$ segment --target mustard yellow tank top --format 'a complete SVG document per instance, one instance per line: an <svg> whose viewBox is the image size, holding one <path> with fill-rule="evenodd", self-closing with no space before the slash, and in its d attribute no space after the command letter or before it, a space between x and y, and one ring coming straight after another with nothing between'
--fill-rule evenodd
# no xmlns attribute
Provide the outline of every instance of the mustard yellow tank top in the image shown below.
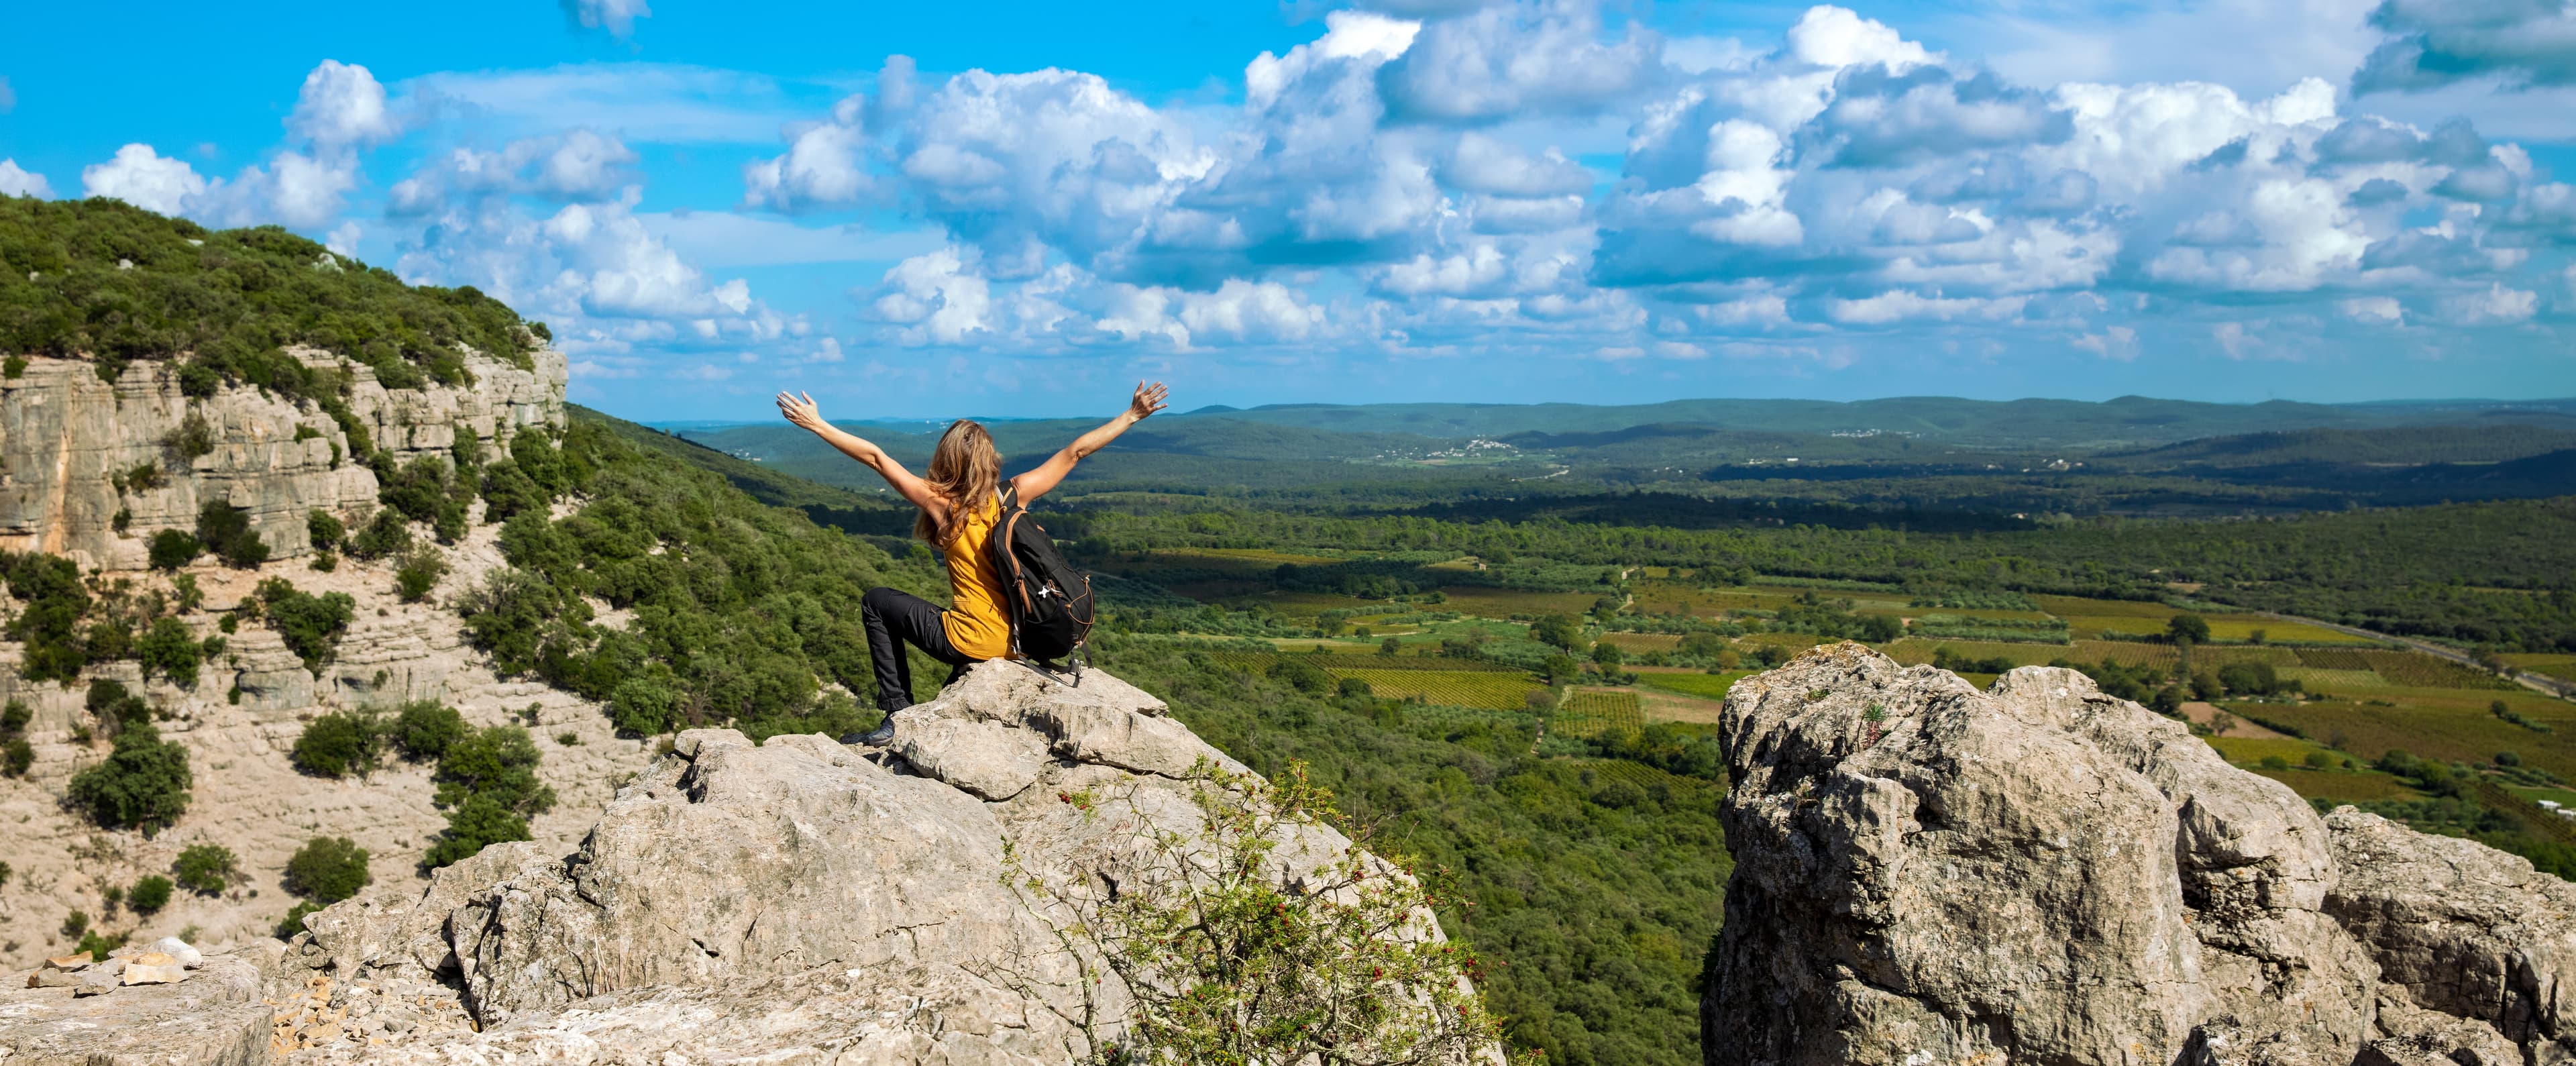
<svg viewBox="0 0 2576 1066"><path fill-rule="evenodd" d="M1000 516L999 499L987 499L966 517L955 539L944 550L952 591L952 607L942 614L943 633L960 654L976 659L1003 658L1010 652L1010 623L1004 610L998 577L989 558L988 544Z"/></svg>

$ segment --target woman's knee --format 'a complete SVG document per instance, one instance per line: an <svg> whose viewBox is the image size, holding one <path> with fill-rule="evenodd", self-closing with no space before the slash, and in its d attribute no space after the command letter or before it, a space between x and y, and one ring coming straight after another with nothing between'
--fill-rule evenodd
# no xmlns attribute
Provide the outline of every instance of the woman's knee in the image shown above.
<svg viewBox="0 0 2576 1066"><path fill-rule="evenodd" d="M869 588L862 596L862 607L867 610L883 612L899 597L905 595L900 590L885 586Z"/></svg>

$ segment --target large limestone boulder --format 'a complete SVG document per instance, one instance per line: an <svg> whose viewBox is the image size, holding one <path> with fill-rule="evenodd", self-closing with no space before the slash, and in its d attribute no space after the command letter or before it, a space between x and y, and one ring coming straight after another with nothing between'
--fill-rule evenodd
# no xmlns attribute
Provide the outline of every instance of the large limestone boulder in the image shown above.
<svg viewBox="0 0 2576 1066"><path fill-rule="evenodd" d="M1723 725L1732 783L1724 815L1736 866L1703 1000L1703 1043L1708 1063L2305 1063L2485 1061L2510 1049L2533 1062L2562 1061L2570 945L2568 886L2472 842L2434 840L2349 809L2323 820L2284 785L2232 768L2181 724L2105 694L2074 670L2022 667L1981 692L1945 670L1901 666L1854 643L1817 649L1730 692Z"/></svg>
<svg viewBox="0 0 2576 1066"><path fill-rule="evenodd" d="M409 1020L400 1032L337 1020L322 1040L301 1039L297 1061L445 1062L556 1061L664 1062L666 1050L696 1061L826 1061L848 1063L1061 1063L1086 1059L1096 1038L1116 1038L1127 997L1116 977L1086 988L1066 899L1025 890L1032 874L1060 884L1116 883L1134 866L1146 832L1198 833L1201 817L1185 777L1196 762L1237 766L1163 714L1162 703L1094 669L1072 686L1016 663L982 663L935 701L898 716L892 741L876 748L814 736L778 736L757 745L730 728L682 732L670 753L623 787L576 852L552 856L530 844L499 845L441 872L415 901L351 900L311 916L272 983L283 990L326 978L349 990L343 1011L370 1011L371 989L445 986L481 1028L442 1024L400 995L383 1008ZM1343 856L1351 842L1327 828L1303 827L1271 854L1290 883ZM1404 936L1440 937L1427 916Z"/></svg>

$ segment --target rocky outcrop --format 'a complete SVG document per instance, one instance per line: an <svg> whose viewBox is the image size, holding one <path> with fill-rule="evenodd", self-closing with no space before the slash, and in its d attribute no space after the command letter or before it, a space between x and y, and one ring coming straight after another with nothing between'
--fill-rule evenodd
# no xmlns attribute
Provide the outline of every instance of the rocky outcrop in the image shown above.
<svg viewBox="0 0 2576 1066"><path fill-rule="evenodd" d="M102 381L91 361L32 357L21 376L0 382L0 549L49 552L107 571L139 571L147 565L147 538L162 528L193 530L201 506L217 499L248 511L254 528L277 558L301 557L310 550L306 521L309 510L373 511L377 482L330 413L246 387L227 388L202 401L183 395L173 361L132 363L114 384ZM551 348L536 352L532 370L494 359L470 356L471 385L388 391L377 382L373 369L301 347L291 354L347 377L346 406L379 447L404 460L423 454L446 455L459 432L468 432L506 452L506 439L520 427L562 421L566 360ZM170 442L192 415L202 421L212 451L191 457ZM139 482L131 476L140 467L153 472Z"/></svg>
<svg viewBox="0 0 2576 1066"><path fill-rule="evenodd" d="M582 845L568 857L529 844L499 845L441 872L418 899L348 901L317 914L288 950L284 985L326 976L348 987L415 987L443 981L483 1028L418 1026L399 1034L351 1029L304 1049L305 1061L469 1062L583 1060L613 1050L615 1062L660 1062L666 1050L700 1061L1064 1063L1081 1059L1117 1032L1126 994L1115 978L1086 989L1062 902L1024 889L1026 878L1121 880L1142 828L1197 835L1201 819L1188 777L1196 765L1238 766L1166 716L1161 702L1095 669L1071 686L1018 663L981 664L934 701L896 715L892 741L878 748L813 736L779 736L757 745L729 728L682 732L670 753L620 790ZM1271 855L1286 882L1306 876L1350 847L1339 833L1309 826ZM1114 811L1071 800L1117 794Z"/></svg>
<svg viewBox="0 0 2576 1066"><path fill-rule="evenodd" d="M1703 1000L1703 1043L1709 1063L2321 1063L2521 1060L2541 1064L2576 1057L2565 992L2576 971L2569 886L2471 842L2433 839L2349 809L2323 820L2283 785L2230 767L2183 725L2103 694L2076 671L2022 667L1981 692L1945 670L1901 666L1854 643L1817 649L1730 692L1723 725L1732 783L1724 814L1735 870Z"/></svg>
<svg viewBox="0 0 2576 1066"><path fill-rule="evenodd" d="M20 676L23 646L0 641L0 700L26 705L33 762L24 777L0 778L0 825L6 825L12 874L0 886L0 968L25 968L68 951L77 936L58 933L68 912L84 911L109 932L145 941L194 926L215 950L265 939L294 901L279 879L287 859L314 835L345 836L369 852L379 882L410 882L410 869L443 825L425 765L395 762L364 778L333 780L296 774L286 755L309 720L333 711L427 698L456 706L473 726L526 725L545 754L538 772L560 799L530 830L558 855L576 843L619 784L652 759L644 741L618 737L599 706L536 681L499 677L468 641L448 598L502 563L496 526L478 524L459 543L437 547L453 569L428 602L401 602L390 563L342 558L329 573L310 568L307 511L335 507L353 525L376 507L376 482L329 413L242 387L196 401L182 395L162 361L135 362L110 386L89 362L32 358L19 378L0 380L0 545L56 551L105 569L99 589L126 582L136 596L171 595L172 577L138 570L155 529L192 529L203 501L222 498L251 512L273 559L257 569L233 569L206 558L182 571L204 596L203 607L175 615L198 638L224 638L192 688L144 676L133 659L93 664L82 679L116 679L149 702L163 736L187 747L194 779L188 812L164 832L103 831L61 802L71 775L107 754L81 683L31 682ZM564 358L538 351L530 370L470 357L471 386L386 391L368 370L307 351L298 354L351 376L345 404L375 444L400 458L449 454L459 432L475 434L495 458L520 427L562 421ZM315 672L255 617L227 616L266 578L284 578L305 592L350 594L356 613L332 660ZM180 850L201 843L230 848L245 874L219 895L183 892L149 918L103 907L102 890L169 873ZM190 463L176 458L163 439L192 413L204 421L214 450ZM142 486L131 474L148 461L161 483ZM111 518L122 509L130 521L120 534Z"/></svg>

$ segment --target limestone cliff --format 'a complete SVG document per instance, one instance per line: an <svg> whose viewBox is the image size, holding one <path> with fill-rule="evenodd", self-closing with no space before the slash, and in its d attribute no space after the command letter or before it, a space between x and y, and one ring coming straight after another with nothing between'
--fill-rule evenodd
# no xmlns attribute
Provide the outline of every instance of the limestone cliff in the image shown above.
<svg viewBox="0 0 2576 1066"><path fill-rule="evenodd" d="M23 645L0 640L0 699L28 704L34 762L25 778L0 778L0 825L7 825L9 875L0 890L0 966L24 967L71 944L59 928L73 910L141 941L193 927L215 948L263 939L295 901L280 885L286 859L311 836L347 836L369 851L378 884L403 883L442 822L425 766L396 763L363 778L329 780L296 774L285 756L306 723L327 711L429 698L455 705L472 725L526 724L545 751L540 773L562 798L531 830L552 848L570 847L620 782L650 761L644 742L617 737L598 707L533 681L500 678L468 643L448 597L500 564L496 527L477 524L460 543L440 549L453 571L427 602L401 603L388 565L343 558L331 573L310 569L306 517L312 508L337 510L353 526L376 508L377 481L329 414L248 388L227 388L206 399L186 398L162 363L135 363L111 386L86 362L36 358L0 392L0 542L66 555L147 591L169 592L171 576L144 571L144 541L158 528L192 529L202 502L219 498L248 511L273 556L263 567L239 571L204 558L184 570L206 595L203 607L177 616L200 638L223 635L227 646L191 689L143 676L133 660L93 664L83 677L121 680L156 708L159 732L189 749L194 798L177 824L157 834L99 830L61 803L70 776L106 755L104 742L82 742L85 685L22 679ZM384 390L366 366L338 366L351 383L344 403L374 444L400 458L448 452L460 432L473 432L497 456L518 428L562 423L565 361L559 352L538 351L528 371L498 360L470 359L471 386ZM345 592L356 600L355 618L318 676L273 631L235 611L259 581L274 576L312 593ZM218 843L239 855L246 880L217 897L184 893L148 918L104 907L104 892L168 870L183 847ZM182 462L163 442L192 413L206 424L211 451ZM145 462L162 471L157 486L138 487L129 474ZM317 367L329 358L308 350L297 353Z"/></svg>
<svg viewBox="0 0 2576 1066"><path fill-rule="evenodd" d="M219 499L246 511L275 558L297 558L310 551L305 519L309 509L373 510L378 483L332 415L242 386L199 400L183 394L172 362L133 363L113 384L101 380L92 361L33 358L19 377L0 381L0 549L47 552L72 558L86 568L136 572L146 567L146 539L160 528L192 529L202 504ZM469 358L470 386L386 390L372 369L302 347L289 352L311 366L337 371L349 384L344 403L376 447L405 460L420 454L446 455L459 432L470 432L502 449L518 427L562 422L566 360L553 349L537 351L532 370L485 358ZM192 414L203 421L211 450L192 457L170 443ZM131 485L127 476L141 466L158 471L157 485Z"/></svg>
<svg viewBox="0 0 2576 1066"><path fill-rule="evenodd" d="M2375 1063L2544 1064L2576 1058L2576 889L2514 857L2466 841L2429 837L2348 808L2322 818L2282 784L2232 768L2181 724L2105 694L2074 670L2022 667L1981 692L1945 670L1901 666L1854 643L1817 649L1732 689L1722 723L1732 783L1724 814L1736 865L1703 999L1703 1042L1708 1063Z"/></svg>

